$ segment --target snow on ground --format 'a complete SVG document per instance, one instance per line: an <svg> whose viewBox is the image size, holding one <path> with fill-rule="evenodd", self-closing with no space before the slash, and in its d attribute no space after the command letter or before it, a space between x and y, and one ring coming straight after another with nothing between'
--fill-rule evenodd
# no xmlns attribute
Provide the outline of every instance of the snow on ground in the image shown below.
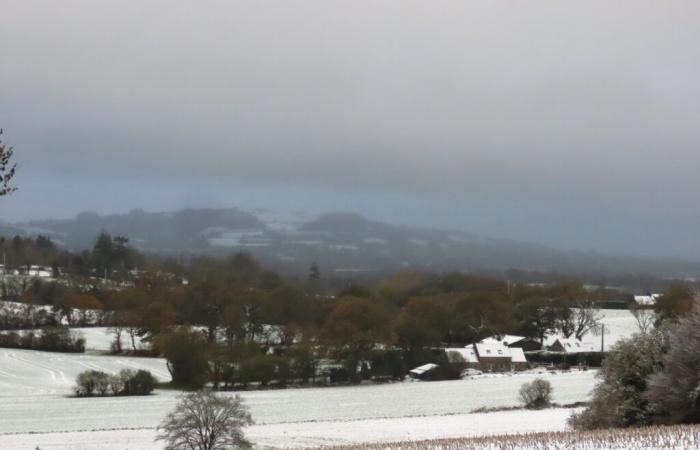
<svg viewBox="0 0 700 450"><path fill-rule="evenodd" d="M108 327L72 327L71 330L79 333L85 340L85 348L87 351L108 352L111 350L111 345L114 340L114 334L110 332ZM131 338L125 330L121 336L122 347L126 350L132 350L132 345ZM135 336L134 342L137 350L148 349L148 344L142 342L142 340L139 336ZM13 330L22 334L30 331L39 334L42 330L37 328L29 330ZM2 333L9 331L0 331Z"/></svg>
<svg viewBox="0 0 700 450"><path fill-rule="evenodd" d="M484 414L469 414L476 408L518 405L517 393L521 384L537 377L548 379L554 387L554 401L562 404L585 400L593 387L595 371L562 373L529 373L485 375L465 380L438 382L410 382L364 386L254 391L241 393L257 424L249 429L248 435L261 446L296 447L363 442L411 440L536 431L563 430L570 410L512 411ZM76 375L83 370L93 369L117 372L123 368L146 369L164 381L170 378L163 359L56 353L21 350L0 349L0 448L15 449L72 450L92 449L107 450L149 450L163 448L153 443L156 426L175 405L178 393L166 390L147 397L81 399L70 397ZM603 322L606 326L606 348L637 331L634 319L627 310L602 310ZM89 350L108 351L112 338L105 328L81 328ZM599 341L600 336L588 337Z"/></svg>
<svg viewBox="0 0 700 450"><path fill-rule="evenodd" d="M634 334L640 332L636 321L629 310L621 310L605 309L601 311L601 323L605 325L605 332L604 339L605 351L608 351L616 343L621 339L629 337ZM589 335L584 338L587 342L588 340L597 341L599 346L601 338L600 333L594 336Z"/></svg>
<svg viewBox="0 0 700 450"><path fill-rule="evenodd" d="M86 327L84 328L72 328L72 329L81 333L85 339L85 346L86 350L105 351L110 351L112 342L114 341L114 334L109 332L109 328L103 327ZM132 344L131 339L127 332L123 332L121 336L122 347L127 350L132 350ZM147 349L149 345L142 343L141 337L135 336L136 349Z"/></svg>
<svg viewBox="0 0 700 450"><path fill-rule="evenodd" d="M623 338L627 338L639 332L638 325L631 312L625 309L621 310L613 309L602 309L600 312L600 322L604 327L604 336L602 336L603 329L588 332L582 339L582 345L595 349L595 351L600 351L602 342L604 345L605 351L609 351L613 346ZM554 343L557 338L563 338L562 334L555 334L547 337L545 341L545 345L550 345Z"/></svg>
<svg viewBox="0 0 700 450"><path fill-rule="evenodd" d="M286 448L298 448L361 442L381 442L475 436L495 434L547 431L560 431L566 429L566 419L572 410L550 409L539 411L506 411L495 413L464 414L407 418L373 419L328 422L324 421L253 425L246 430L247 437L259 447ZM121 430L86 431L28 434L0 434L0 448L17 449L23 448L32 449L37 446L44 450L148 450L161 449L162 445L153 442L157 433L155 429L125 429Z"/></svg>
<svg viewBox="0 0 700 450"><path fill-rule="evenodd" d="M261 444L283 446L377 440L416 439L444 436L463 436L479 430L496 433L561 428L569 410L554 414L556 419L535 420L531 412L511 412L513 420L501 418L504 413L468 415L470 411L483 406L495 407L517 405L517 391L522 383L540 377L550 380L554 388L554 400L559 403L569 403L586 399L594 384L594 371L552 374L529 373L485 376L472 379L441 382L410 382L364 386L253 391L241 393L258 425L250 430L250 435ZM38 444L42 449L119 448L156 448L151 442L153 430L177 401L177 392L160 390L154 395L142 397L70 398L75 376L83 370L96 369L114 372L127 367L148 369L161 379L169 378L163 359L51 353L35 351L0 349L0 448L33 448ZM118 435L117 447L96 445L95 439L113 443ZM99 431L85 434L80 431Z"/></svg>

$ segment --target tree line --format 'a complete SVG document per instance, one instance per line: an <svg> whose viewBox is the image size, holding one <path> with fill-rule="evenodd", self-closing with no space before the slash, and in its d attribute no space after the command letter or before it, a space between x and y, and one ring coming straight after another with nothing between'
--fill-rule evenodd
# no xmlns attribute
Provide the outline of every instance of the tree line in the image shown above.
<svg viewBox="0 0 700 450"><path fill-rule="evenodd" d="M240 253L225 258L195 257L186 264L172 259L143 257L125 238L114 238L102 232L92 250L78 255L68 252L67 259L75 262L59 282L31 280L18 298L27 304L51 305L52 318L42 320L80 325L108 325L114 337L113 351L165 355L176 383L198 386L208 383L225 387L253 384L261 385L314 382L321 363L335 362L327 368L334 380L356 382L369 378L386 379L403 377L408 369L429 362L440 362L444 355L440 348L466 345L492 335L517 334L542 342L550 332L580 339L599 325L599 305L611 297L608 289L589 290L576 280L565 279L549 284L517 283L459 273L437 274L402 272L371 284L349 283L336 289L324 278L321 268L312 263L307 279L287 278L263 268L250 254ZM681 314L694 294L688 285L673 284L657 304L659 316ZM105 271L116 281L105 283ZM85 311L100 312L96 317L87 316ZM76 263L76 258L88 263L84 266ZM0 326L4 315L0 306Z"/></svg>

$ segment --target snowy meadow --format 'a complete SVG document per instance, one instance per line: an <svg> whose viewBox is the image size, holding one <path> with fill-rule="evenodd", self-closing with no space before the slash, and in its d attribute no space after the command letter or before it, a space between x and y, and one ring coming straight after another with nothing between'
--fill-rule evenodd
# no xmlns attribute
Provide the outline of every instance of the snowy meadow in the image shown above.
<svg viewBox="0 0 700 450"><path fill-rule="evenodd" d="M595 382L595 370L551 373L542 370L523 373L484 375L462 380L435 382L410 382L342 387L260 390L241 393L256 422L248 431L250 438L262 448L307 447L364 443L411 441L522 433L563 431L572 409L551 409L540 411L513 410L490 413L473 413L475 409L519 406L517 394L521 385L538 377L548 379L554 388L553 402L567 404L587 400ZM143 397L112 397L74 398L71 393L77 373L89 369L115 373L125 368L150 370L160 381L170 381L170 376L164 359L104 355L99 353L108 349L111 337L105 328L80 329L86 339L87 354L69 354L24 350L0 349L0 448L16 449L39 447L43 450L91 449L110 450L161 448L154 442L155 428L176 403L178 391L158 389L154 395ZM603 311L606 327L606 347L635 331L635 325L628 311Z"/></svg>
<svg viewBox="0 0 700 450"><path fill-rule="evenodd" d="M554 387L554 400L560 404L585 400L594 383L594 371L555 374L537 373L485 376L472 379L441 382L406 382L380 385L253 391L240 393L250 408L256 423L249 431L250 438L262 446L308 446L410 439L427 439L496 433L562 430L569 410L548 410L533 414L524 410L485 414L470 414L475 408L517 406L517 392L521 384L539 376L549 379ZM140 397L72 398L72 388L76 374L88 368L114 373L124 368L148 369L162 381L170 379L163 359L49 353L45 352L0 349L0 448L76 449L80 448L123 449L125 443L134 442L128 448L158 448L153 442L154 430L166 413L174 407L178 392L169 390L157 390L155 395ZM120 444L112 448L116 435ZM87 442L86 447L80 447L78 442Z"/></svg>

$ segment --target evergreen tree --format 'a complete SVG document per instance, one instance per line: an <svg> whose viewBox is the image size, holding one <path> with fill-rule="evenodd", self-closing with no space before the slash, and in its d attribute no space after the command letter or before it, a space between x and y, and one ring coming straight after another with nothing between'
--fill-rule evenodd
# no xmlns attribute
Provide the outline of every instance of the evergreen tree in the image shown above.
<svg viewBox="0 0 700 450"><path fill-rule="evenodd" d="M0 139L0 196L4 196L13 192L17 189L10 184L15 174L16 168L16 163L13 162L13 157L14 151L12 147L6 145ZM2 128L0 130L0 137L3 133Z"/></svg>

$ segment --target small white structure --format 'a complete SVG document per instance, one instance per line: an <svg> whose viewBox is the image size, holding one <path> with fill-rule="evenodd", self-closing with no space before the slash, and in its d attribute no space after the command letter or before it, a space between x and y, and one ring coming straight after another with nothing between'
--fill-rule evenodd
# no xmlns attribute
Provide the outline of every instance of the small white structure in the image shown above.
<svg viewBox="0 0 700 450"><path fill-rule="evenodd" d="M438 364L429 363L424 365L420 366L409 371L409 375L413 378L422 379L425 375L434 370L438 367Z"/></svg>
<svg viewBox="0 0 700 450"><path fill-rule="evenodd" d="M643 306L651 306L655 305L658 298L660 298L662 294L649 294L645 295L635 295L634 300L638 305Z"/></svg>
<svg viewBox="0 0 700 450"><path fill-rule="evenodd" d="M53 271L51 267L45 266L31 265L26 272L26 275L30 277L47 278L51 278L53 275Z"/></svg>

